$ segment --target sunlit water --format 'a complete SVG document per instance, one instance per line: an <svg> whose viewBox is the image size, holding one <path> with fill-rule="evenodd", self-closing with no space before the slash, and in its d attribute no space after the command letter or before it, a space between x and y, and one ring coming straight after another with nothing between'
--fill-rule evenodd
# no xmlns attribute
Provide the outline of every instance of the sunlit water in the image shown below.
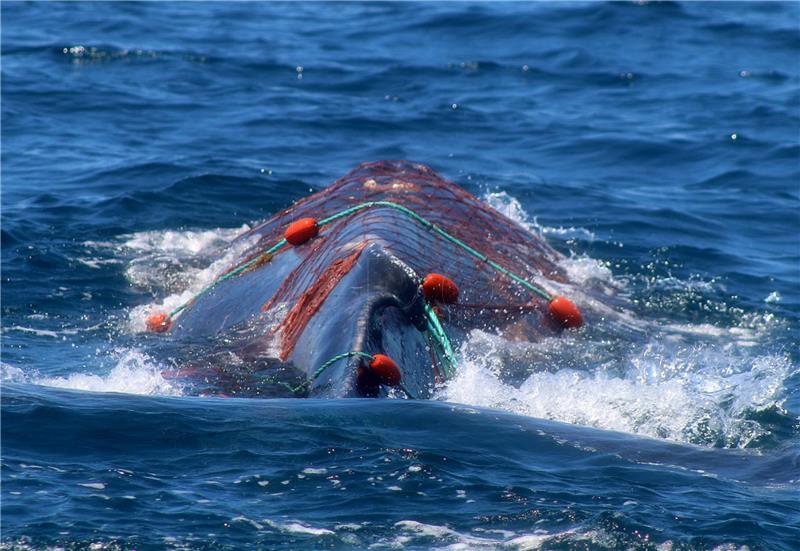
<svg viewBox="0 0 800 551"><path fill-rule="evenodd" d="M800 538L800 353L800 163L800 37L798 4L589 4L521 5L437 4L200 4L2 4L2 310L2 543L5 547L204 548L278 547L508 549L794 549ZM576 299L620 312L613 320L539 342L475 329L459 347L459 373L428 402L218 399L197 397L161 372L170 366L157 337L143 333L145 313L155 306L174 308L216 278L240 252L225 244L254 223L327 184L364 160L406 158L424 162L563 251Z"/></svg>

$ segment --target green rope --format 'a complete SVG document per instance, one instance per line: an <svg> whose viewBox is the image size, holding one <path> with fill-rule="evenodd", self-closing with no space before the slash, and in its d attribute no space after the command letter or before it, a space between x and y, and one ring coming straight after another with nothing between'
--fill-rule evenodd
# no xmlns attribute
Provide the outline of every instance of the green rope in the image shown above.
<svg viewBox="0 0 800 551"><path fill-rule="evenodd" d="M278 384L284 387L289 390L292 394L296 394L301 391L305 390L308 385L308 382L301 383L301 384L293 388L289 383L283 382L279 382Z"/></svg>
<svg viewBox="0 0 800 551"><path fill-rule="evenodd" d="M430 229L442 237L460 247L473 256L486 263L496 270L510 278L535 293L550 301L553 296L503 267L457 238L451 235L405 206L389 201L374 201L363 203L344 210L320 221L319 224L321 226L364 209L376 206L383 206L395 209L407 215L421 224L428 229Z"/></svg>
<svg viewBox="0 0 800 551"><path fill-rule="evenodd" d="M317 379L325 370L335 363L343 359L351 357L360 357L372 360L373 356L367 353L358 351L351 351L335 355L326 361L312 374L311 379L312 381ZM302 389L310 383L307 382L294 388L287 384L283 384L294 393ZM401 383L399 387L406 395L410 399L415 399L411 392Z"/></svg>
<svg viewBox="0 0 800 551"><path fill-rule="evenodd" d="M549 293L510 271L460 240L445 231L405 206L389 201L368 201L343 210L319 221L317 226L321 227L360 211L374 207L386 207L394 209L406 215L428 229L461 248L469 254L536 294L549 301L553 298ZM440 352L432 348L433 352L440 360L446 379L451 379L456 373L456 358L450 342L432 306L426 302L425 309L427 328L426 332L432 340L438 342ZM223 275L203 289L191 299L170 312L168 316L171 319L222 282L237 276L253 265L276 252L287 244L287 239L283 238L261 254ZM359 356L372 359L372 355L362 352L347 352L332 357L321 365L312 375L311 380L316 380L330 365L344 358ZM293 387L286 383L281 383L294 393L303 389L308 383ZM401 383L400 388L409 398L413 399L413 395Z"/></svg>
<svg viewBox="0 0 800 551"><path fill-rule="evenodd" d="M449 340L438 318L431 305L426 302L424 306L425 310L428 332L437 343L442 351L441 363L443 368L446 380L454 377L456 370L456 362L455 355Z"/></svg>
<svg viewBox="0 0 800 551"><path fill-rule="evenodd" d="M168 318L172 318L179 313L193 302L211 290L220 283L228 279L235 277L251 266L265 257L274 253L288 242L284 238L268 250L220 277L202 290L190 300L179 306L169 313Z"/></svg>
<svg viewBox="0 0 800 551"><path fill-rule="evenodd" d="M354 351L352 352L347 352L340 354L334 356L325 362L316 370L312 376L312 380L315 380L331 365L342 359L357 356L366 358L372 361L373 356L367 353Z"/></svg>
<svg viewBox="0 0 800 551"><path fill-rule="evenodd" d="M323 226L362 210L378 206L392 208L408 216L419 223L424 227L434 232L463 249L469 254L488 264L489 266L538 295L549 301L553 298L548 292L534 285L510 271L455 237L451 235L405 206L389 201L370 201L345 209L318 222L318 226ZM238 275L267 255L273 254L288 242L283 238L264 253L254 258L222 276L203 289L190 300L174 309L169 315L170 319L179 313L192 303L222 282Z"/></svg>
<svg viewBox="0 0 800 551"><path fill-rule="evenodd" d="M373 356L367 353L355 351L338 354L332 357L322 364L311 376L311 381L315 380L329 367L338 361L349 357L360 356L371 360ZM299 391L305 389L311 382L307 381L295 387L293 387L286 382L280 384L285 387L295 394Z"/></svg>

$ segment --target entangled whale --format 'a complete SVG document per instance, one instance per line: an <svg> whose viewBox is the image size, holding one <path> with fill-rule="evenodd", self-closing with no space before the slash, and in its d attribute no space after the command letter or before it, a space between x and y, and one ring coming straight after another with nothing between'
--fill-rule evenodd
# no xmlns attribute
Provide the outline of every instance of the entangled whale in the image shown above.
<svg viewBox="0 0 800 551"><path fill-rule="evenodd" d="M148 330L169 336L175 347L173 375L195 380L201 392L245 396L371 397L380 396L430 397L439 384L454 376L458 367L454 348L471 329L502 330L512 326L530 339L581 326L584 318L575 303L551 290L569 281L559 262L561 255L540 238L423 165L404 161L382 161L362 164L327 188L300 201L240 235L231 244L248 244L244 252L220 277L186 303L169 312L151 312L147 320Z"/></svg>

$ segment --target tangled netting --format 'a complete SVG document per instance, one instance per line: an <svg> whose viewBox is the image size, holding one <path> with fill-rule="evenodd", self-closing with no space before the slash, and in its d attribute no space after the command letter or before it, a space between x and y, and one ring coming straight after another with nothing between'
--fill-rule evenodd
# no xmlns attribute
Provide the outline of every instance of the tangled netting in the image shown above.
<svg viewBox="0 0 800 551"><path fill-rule="evenodd" d="M459 286L461 293L458 303L451 308L452 323L476 322L480 318L510 319L519 313L541 310L544 305L542 298L397 210L376 205L342 218L324 227L319 236L294 250L301 257L272 296L263 297L262 311L267 312L282 304L286 308L275 331L282 337L281 358L289 355L297 339L331 292L358 260L360 254L368 244L377 243L422 276L431 272L446 274ZM538 286L547 288L547 280L563 282L567 279L557 264L558 253L526 230L425 166L404 161L381 161L361 165L323 191L304 199L240 236L239 240L257 238L257 243L248 250L242 262L252 261L280 240L287 225L296 220L307 217L322 219L367 201L390 201L406 207L512 272ZM246 271L274 269L284 253L279 251Z"/></svg>

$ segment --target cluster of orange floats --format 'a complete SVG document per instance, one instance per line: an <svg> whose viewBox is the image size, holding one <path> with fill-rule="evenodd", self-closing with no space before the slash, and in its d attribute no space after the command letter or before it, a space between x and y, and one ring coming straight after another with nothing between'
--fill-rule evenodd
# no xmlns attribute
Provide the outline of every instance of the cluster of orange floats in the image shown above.
<svg viewBox="0 0 800 551"><path fill-rule="evenodd" d="M438 273L430 273L422 280L421 287L424 298L432 303L456 304L459 294L459 288L452 280ZM582 316L577 306L570 300L560 295L552 297L547 308L550 317L562 328L577 328L583 325ZM319 234L319 224L315 218L304 218L291 223L284 232L284 240L294 246L302 245ZM368 365L373 374L377 376L383 385L396 386L401 383L401 373L396 363L386 355L374 354ZM162 333L168 331L173 323L169 315L163 312L149 314L146 323L148 331Z"/></svg>

